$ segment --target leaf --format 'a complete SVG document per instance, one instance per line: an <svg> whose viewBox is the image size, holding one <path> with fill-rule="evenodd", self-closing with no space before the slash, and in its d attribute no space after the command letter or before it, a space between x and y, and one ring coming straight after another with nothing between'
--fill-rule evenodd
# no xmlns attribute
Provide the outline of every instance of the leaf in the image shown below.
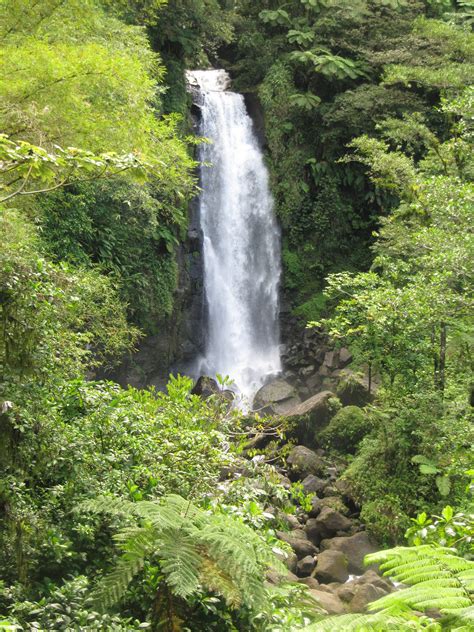
<svg viewBox="0 0 474 632"><path fill-rule="evenodd" d="M425 474L435 474L439 472L439 469L433 465L424 463L419 466L420 473Z"/></svg>
<svg viewBox="0 0 474 632"><path fill-rule="evenodd" d="M436 484L441 495L443 496L447 496L451 489L451 485L450 478L445 475L443 476L436 476ZM453 511L452 507L448 506L443 509L443 514L442 512L443 517L447 520L451 519L453 515ZM450 517L446 519L445 513L445 511Z"/></svg>

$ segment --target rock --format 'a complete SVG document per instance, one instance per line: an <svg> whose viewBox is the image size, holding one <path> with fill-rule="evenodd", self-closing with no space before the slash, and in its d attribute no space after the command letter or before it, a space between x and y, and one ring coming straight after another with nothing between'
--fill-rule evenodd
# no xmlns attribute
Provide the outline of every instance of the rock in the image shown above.
<svg viewBox="0 0 474 632"><path fill-rule="evenodd" d="M337 496L338 490L333 485L329 485L324 489L323 494L323 496L326 497L333 497Z"/></svg>
<svg viewBox="0 0 474 632"><path fill-rule="evenodd" d="M300 445L294 447L287 458L287 462L290 467L291 472L301 478L306 478L309 474L317 475L323 473L326 465L324 459L308 448Z"/></svg>
<svg viewBox="0 0 474 632"><path fill-rule="evenodd" d="M355 502L353 490L349 480L343 478L339 478L334 482L334 486L337 490L340 495L346 499L356 504Z"/></svg>
<svg viewBox="0 0 474 632"><path fill-rule="evenodd" d="M191 394L200 396L205 399L213 395L220 394L220 389L218 384L216 380L208 376L200 376L192 389Z"/></svg>
<svg viewBox="0 0 474 632"><path fill-rule="evenodd" d="M310 474L304 478L302 482L303 489L306 494L315 493L313 494L318 494L322 493L328 482L312 474Z"/></svg>
<svg viewBox="0 0 474 632"><path fill-rule="evenodd" d="M327 422L330 413L328 404L328 400L332 397L335 397L334 393L330 391L323 391L304 401L287 413L287 417L296 417L308 415L313 424L320 426Z"/></svg>
<svg viewBox="0 0 474 632"><path fill-rule="evenodd" d="M369 583L374 586L382 590L386 595L394 590L394 586L391 582L386 579L382 577L373 569L368 569L362 576L358 578L357 583Z"/></svg>
<svg viewBox="0 0 474 632"><path fill-rule="evenodd" d="M355 582L350 581L345 583L336 590L337 596L344 602L349 603L353 598L355 594L357 586Z"/></svg>
<svg viewBox="0 0 474 632"><path fill-rule="evenodd" d="M343 583L349 578L347 557L339 551L333 550L326 550L318 555L315 576L319 582L324 583L338 582Z"/></svg>
<svg viewBox="0 0 474 632"><path fill-rule="evenodd" d="M337 386L336 393L344 406L348 406L350 405L362 407L369 403L373 400L373 394L369 392L367 379L358 375L352 371L346 370L341 373L341 376Z"/></svg>
<svg viewBox="0 0 474 632"><path fill-rule="evenodd" d="M269 414L284 414L275 412L278 409L286 409L289 405L289 409L293 408L299 400L294 386L285 380L278 378L264 385L256 394L253 401L253 409L259 412L263 412Z"/></svg>
<svg viewBox="0 0 474 632"><path fill-rule="evenodd" d="M318 589L310 589L309 593L324 609L329 614L343 614L345 611L344 605L337 595L332 594Z"/></svg>
<svg viewBox="0 0 474 632"><path fill-rule="evenodd" d="M338 360L336 351L328 351L325 355L323 365L324 365L330 369L336 369Z"/></svg>
<svg viewBox="0 0 474 632"><path fill-rule="evenodd" d="M349 605L349 611L356 613L361 613L365 611L368 604L378 599L386 594L382 589L377 587L372 584L367 583L365 584L358 584L355 589L355 593Z"/></svg>
<svg viewBox="0 0 474 632"><path fill-rule="evenodd" d="M308 377L315 373L316 369L317 368L313 365L308 365L310 366L306 366L301 369L300 368L299 375L303 378Z"/></svg>
<svg viewBox="0 0 474 632"><path fill-rule="evenodd" d="M314 393L316 391L320 389L322 382L321 376L317 374L313 375L309 376L311 377L306 378L305 382L306 386L309 391Z"/></svg>
<svg viewBox="0 0 474 632"><path fill-rule="evenodd" d="M295 574L290 571L283 574L271 569L266 572L266 579L270 584L277 585L283 582L298 582L299 580Z"/></svg>
<svg viewBox="0 0 474 632"><path fill-rule="evenodd" d="M310 541L314 543L318 547L320 543L323 539L321 532L320 526L317 522L315 518L308 518L305 525L305 531Z"/></svg>
<svg viewBox="0 0 474 632"><path fill-rule="evenodd" d="M352 355L350 351L346 348L344 347L339 350L338 359L338 368L344 368L349 364L352 362Z"/></svg>
<svg viewBox="0 0 474 632"><path fill-rule="evenodd" d="M332 496L326 497L322 498L312 498L312 507L309 512L309 516L313 518L318 516L321 511L324 507L330 507L335 510L344 515L348 515L349 510L343 502L339 496Z"/></svg>
<svg viewBox="0 0 474 632"><path fill-rule="evenodd" d="M297 575L300 577L310 576L316 565L315 557L308 555L303 558L298 562L297 567Z"/></svg>
<svg viewBox="0 0 474 632"><path fill-rule="evenodd" d="M351 536L343 537L336 537L329 539L324 539L321 543L321 550L334 550L342 552L346 555L348 562L348 567L349 573L359 575L363 574L367 569L363 562L365 555L375 552L379 549L370 538L366 532L359 532Z"/></svg>
<svg viewBox="0 0 474 632"><path fill-rule="evenodd" d="M278 517L281 521L286 522L289 528L293 530L297 529L301 529L301 525L297 517L293 514L288 514L282 511L278 511Z"/></svg>
<svg viewBox="0 0 474 632"><path fill-rule="evenodd" d="M319 582L313 577L304 577L298 579L298 583L304 584L310 588L317 589L319 588Z"/></svg>
<svg viewBox="0 0 474 632"><path fill-rule="evenodd" d="M302 530L295 530L289 533L278 531L276 533L277 537L291 546L297 557L300 560L307 556L313 556L317 554L318 550L314 544L308 540L306 533Z"/></svg>
<svg viewBox="0 0 474 632"><path fill-rule="evenodd" d="M351 528L352 524L348 518L331 507L327 506L324 506L315 520L315 525L318 527L319 531L323 538L330 537L342 531L347 531Z"/></svg>
<svg viewBox="0 0 474 632"><path fill-rule="evenodd" d="M275 556L285 565L289 572L296 573L298 560L297 555L293 552L290 553L282 550L275 550Z"/></svg>
<svg viewBox="0 0 474 632"><path fill-rule="evenodd" d="M290 426L287 431L287 436L291 439L296 439L297 442L308 447L316 447L318 444L317 432L329 421L332 410L329 400L335 397L332 391L325 390L309 398L286 412L286 416L289 420Z"/></svg>
<svg viewBox="0 0 474 632"><path fill-rule="evenodd" d="M324 364L319 368L318 373L318 374L320 378L327 377L329 376L331 372L329 368Z"/></svg>

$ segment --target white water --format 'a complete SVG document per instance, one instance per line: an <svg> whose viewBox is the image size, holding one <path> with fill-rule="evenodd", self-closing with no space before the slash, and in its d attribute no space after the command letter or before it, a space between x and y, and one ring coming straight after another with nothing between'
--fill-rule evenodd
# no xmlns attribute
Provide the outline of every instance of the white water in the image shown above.
<svg viewBox="0 0 474 632"><path fill-rule="evenodd" d="M280 372L278 313L278 292L280 273L280 235L273 211L273 202L269 189L268 174L242 95L227 91L230 82L227 73L221 70L188 72L188 81L199 87L202 116L200 134L213 142L200 146L201 172L200 220L203 233L204 284L208 313L207 341L204 355L198 362L197 373L202 374L231 376L237 389L249 403L267 376Z"/></svg>

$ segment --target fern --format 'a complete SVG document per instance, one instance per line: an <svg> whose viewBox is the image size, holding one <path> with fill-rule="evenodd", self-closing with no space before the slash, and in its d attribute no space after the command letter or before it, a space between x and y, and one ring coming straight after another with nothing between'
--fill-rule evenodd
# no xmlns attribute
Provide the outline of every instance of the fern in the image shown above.
<svg viewBox="0 0 474 632"><path fill-rule="evenodd" d="M383 573L407 587L385 596L368 605L368 610L376 614L358 615L348 615L328 617L307 628L308 632L347 632L363 632L370 630L422 630L429 626L430 630L450 629L460 632L467 632L474 629L474 562L461 557L452 549L431 545L425 545L416 547L398 547L368 555L365 559L366 564L379 564ZM438 622L417 614L430 609L437 609L442 617Z"/></svg>
<svg viewBox="0 0 474 632"><path fill-rule="evenodd" d="M127 516L139 521L138 525L122 529L114 538L122 555L115 567L100 583L94 595L98 606L109 607L121 599L133 577L142 569L146 560L154 556L158 559L169 591L176 596L185 600L198 592L202 587L222 596L230 607L237 607L244 604L251 608L259 608L265 599L264 581L266 569L273 567L283 573L283 567L261 537L249 527L237 519L220 514L213 514L202 510L180 496L168 495L159 502L144 501L132 503L111 498L101 498L82 504L82 508L92 512Z"/></svg>

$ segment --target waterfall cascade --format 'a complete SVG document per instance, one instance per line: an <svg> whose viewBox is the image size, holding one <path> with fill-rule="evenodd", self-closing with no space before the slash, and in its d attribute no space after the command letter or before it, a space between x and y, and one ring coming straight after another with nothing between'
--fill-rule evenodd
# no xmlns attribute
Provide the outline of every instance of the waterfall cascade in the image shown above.
<svg viewBox="0 0 474 632"><path fill-rule="evenodd" d="M273 203L269 188L267 170L242 95L228 91L230 80L224 70L188 71L188 82L197 88L202 115L200 133L212 142L200 146L201 171L200 220L203 235L204 285L207 308L207 334L204 355L197 362L196 372L200 374L229 376L248 404L267 376L280 372L278 312L278 290L280 274L280 235L273 211Z"/></svg>

